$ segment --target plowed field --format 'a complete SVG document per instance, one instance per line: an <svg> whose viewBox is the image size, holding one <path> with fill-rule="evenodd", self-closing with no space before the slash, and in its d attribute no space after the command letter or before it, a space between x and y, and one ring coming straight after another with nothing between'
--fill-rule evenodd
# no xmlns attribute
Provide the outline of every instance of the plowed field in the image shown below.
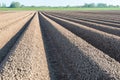
<svg viewBox="0 0 120 80"><path fill-rule="evenodd" d="M45 11L41 12L41 11L23 11L19 12L0 12L0 80L120 80L120 24L119 19L120 11L105 11L101 12L97 11Z"/></svg>

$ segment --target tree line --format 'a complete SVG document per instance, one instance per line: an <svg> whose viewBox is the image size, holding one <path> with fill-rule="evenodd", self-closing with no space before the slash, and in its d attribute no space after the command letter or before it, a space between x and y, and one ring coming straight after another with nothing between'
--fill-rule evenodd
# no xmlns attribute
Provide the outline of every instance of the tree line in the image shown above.
<svg viewBox="0 0 120 80"><path fill-rule="evenodd" d="M13 2L8 6L7 7L5 3L0 4L0 7L5 8L17 8L24 7L26 6L22 5L18 2Z"/></svg>
<svg viewBox="0 0 120 80"><path fill-rule="evenodd" d="M115 7L120 7L119 5L108 5L104 3L97 3L99 4L91 3L87 4L89 3L85 3L84 5L80 6L71 6L69 5L65 6L61 6L64 7L68 7L66 8L71 7L77 7L90 8L103 8L112 7L110 8ZM30 6L25 6L21 4L18 2L13 2L8 6L7 7L5 3L0 4L0 7L7 8L5 7L14 8L29 7L39 7L37 6L32 6L34 5ZM49 5L49 7L50 7L50 6Z"/></svg>
<svg viewBox="0 0 120 80"><path fill-rule="evenodd" d="M96 8L94 7L98 8L102 8L113 7L120 7L119 5L108 5L104 3L97 3L99 4L91 3L89 4L85 3L82 7L92 8Z"/></svg>

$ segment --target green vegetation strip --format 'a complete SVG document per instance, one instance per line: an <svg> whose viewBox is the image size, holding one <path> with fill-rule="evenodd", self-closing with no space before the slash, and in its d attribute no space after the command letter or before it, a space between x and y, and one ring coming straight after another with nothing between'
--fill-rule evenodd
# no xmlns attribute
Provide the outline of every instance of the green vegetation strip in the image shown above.
<svg viewBox="0 0 120 80"><path fill-rule="evenodd" d="M4 11L15 10L120 10L120 8L81 8L69 7L70 8L64 7L40 7L38 8L0 8L0 11Z"/></svg>

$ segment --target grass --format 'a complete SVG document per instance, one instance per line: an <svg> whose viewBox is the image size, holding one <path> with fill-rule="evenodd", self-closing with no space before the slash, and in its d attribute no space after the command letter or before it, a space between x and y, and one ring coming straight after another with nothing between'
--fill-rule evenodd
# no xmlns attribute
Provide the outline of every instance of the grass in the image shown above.
<svg viewBox="0 0 120 80"><path fill-rule="evenodd" d="M72 7L68 8L62 7L41 7L39 8L0 8L0 11L7 11L11 10L9 11L14 10L12 11L17 10L19 11L20 10L43 10L41 11L46 10L120 10L120 8L78 8Z"/></svg>

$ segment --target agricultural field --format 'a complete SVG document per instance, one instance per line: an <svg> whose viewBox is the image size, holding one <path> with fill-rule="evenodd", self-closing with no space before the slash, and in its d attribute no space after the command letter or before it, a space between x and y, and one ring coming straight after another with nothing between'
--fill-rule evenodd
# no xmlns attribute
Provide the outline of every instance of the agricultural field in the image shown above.
<svg viewBox="0 0 120 80"><path fill-rule="evenodd" d="M2 11L0 14L0 80L120 80L120 11Z"/></svg>
<svg viewBox="0 0 120 80"><path fill-rule="evenodd" d="M53 10L51 11L57 10L57 11L61 10L64 11L62 10L67 11L65 10L70 11L77 11L75 10L80 11L80 10L83 11L89 10L92 11L90 10L98 11L103 10L101 11L105 10L103 11L110 10L120 10L120 8L87 8L73 7L24 7L22 8L0 8L0 11L32 11L30 10L37 11L35 10L39 11L37 10L42 11L49 11Z"/></svg>

